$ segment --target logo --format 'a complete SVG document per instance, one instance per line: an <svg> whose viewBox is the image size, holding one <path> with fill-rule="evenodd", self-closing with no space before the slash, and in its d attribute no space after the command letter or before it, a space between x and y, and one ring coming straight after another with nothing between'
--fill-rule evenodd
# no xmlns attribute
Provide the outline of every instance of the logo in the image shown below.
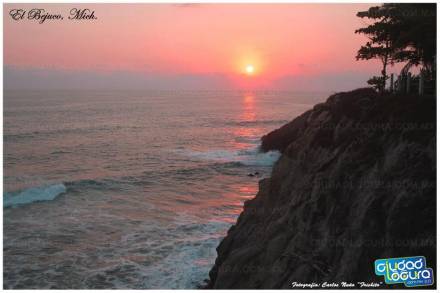
<svg viewBox="0 0 440 293"><path fill-rule="evenodd" d="M426 260L424 256L414 256L412 257L406 257L383 259L379 259L375 261L375 274L379 276L384 276L385 284L392 284L403 283L406 287L427 286L433 285L434 281L434 277L432 268L426 268Z"/></svg>

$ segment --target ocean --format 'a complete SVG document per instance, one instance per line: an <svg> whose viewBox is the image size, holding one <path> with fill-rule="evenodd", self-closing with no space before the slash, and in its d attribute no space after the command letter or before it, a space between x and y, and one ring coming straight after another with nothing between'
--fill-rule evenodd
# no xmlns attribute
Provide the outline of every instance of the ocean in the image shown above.
<svg viewBox="0 0 440 293"><path fill-rule="evenodd" d="M327 93L300 93L268 91L4 91L4 195L3 199L4 227L4 288L194 288L206 279L216 257L215 249L242 210L243 202L254 197L257 192L259 179L270 176L272 166L279 156L278 152L260 153L258 149L261 136L281 126L326 98Z"/></svg>

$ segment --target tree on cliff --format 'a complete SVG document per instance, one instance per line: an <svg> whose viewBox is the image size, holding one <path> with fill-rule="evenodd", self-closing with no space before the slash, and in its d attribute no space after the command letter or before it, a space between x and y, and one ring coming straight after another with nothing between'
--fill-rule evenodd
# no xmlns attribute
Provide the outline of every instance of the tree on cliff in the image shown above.
<svg viewBox="0 0 440 293"><path fill-rule="evenodd" d="M407 62L403 70L406 71L412 66L422 65L425 71L429 73L431 77L435 76L436 33L436 4L418 4L414 3L408 4L396 4L389 3L379 6L372 7L365 11L357 12L357 17L371 19L373 23L363 28L356 30L355 33L365 34L370 39L365 45L360 48L356 57L357 60L362 59L366 60L378 58L382 61L382 67L381 76L376 76L370 79L368 83L373 85L382 92L384 90L386 81L388 77L386 69L388 65L392 65L396 62Z"/></svg>
<svg viewBox="0 0 440 293"><path fill-rule="evenodd" d="M364 60L377 59L381 59L382 65L381 76L374 76L367 82L372 85L381 92L384 91L387 78L387 66L393 63L393 53L394 49L392 40L393 26L390 10L388 6L383 5L369 8L367 11L362 11L357 13L358 17L375 20L375 22L363 28L356 30L355 33L363 34L367 35L370 40L365 45L360 48L356 57L357 60L364 59Z"/></svg>
<svg viewBox="0 0 440 293"><path fill-rule="evenodd" d="M393 19L393 23L395 34L392 34L392 41L397 49L394 55L395 62L407 62L405 69L407 70L412 66L416 66L421 65L425 71L430 74L431 78L435 76L436 37L436 3L412 3L410 4L384 4L394 8Z"/></svg>

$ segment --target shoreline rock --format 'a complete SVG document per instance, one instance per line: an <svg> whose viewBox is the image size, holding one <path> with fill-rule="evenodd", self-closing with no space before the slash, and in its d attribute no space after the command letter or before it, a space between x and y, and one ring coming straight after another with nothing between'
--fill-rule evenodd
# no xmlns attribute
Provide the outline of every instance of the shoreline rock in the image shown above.
<svg viewBox="0 0 440 293"><path fill-rule="evenodd" d="M210 274L209 288L221 289L290 288L292 282L308 283L319 282L379 282L384 280L374 275L374 259L393 257L424 255L430 268L436 266L436 99L416 96L380 96L371 89L359 89L351 92L341 93L330 96L327 101L316 106L280 128L264 136L261 147L263 151L278 150L283 154L274 166L271 177L259 181L259 190L255 198L245 202L243 212L217 248L218 256ZM380 285L387 289L392 286Z"/></svg>

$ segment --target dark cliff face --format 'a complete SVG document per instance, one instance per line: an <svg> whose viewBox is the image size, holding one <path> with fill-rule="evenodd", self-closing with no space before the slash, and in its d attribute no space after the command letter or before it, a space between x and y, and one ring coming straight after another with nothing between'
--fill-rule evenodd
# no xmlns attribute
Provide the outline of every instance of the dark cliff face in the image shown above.
<svg viewBox="0 0 440 293"><path fill-rule="evenodd" d="M266 151L274 149L281 150L283 154L274 167L271 178L261 180L259 191L255 198L246 202L242 214L217 249L218 255L215 265L210 273L210 288L291 288L291 282L383 282L383 278L374 275L374 260L382 258L425 255L428 267L435 268L436 228L436 107L434 98L423 98L415 96L379 96L371 89L362 89L351 92L336 94L286 125L262 138L262 149Z"/></svg>

